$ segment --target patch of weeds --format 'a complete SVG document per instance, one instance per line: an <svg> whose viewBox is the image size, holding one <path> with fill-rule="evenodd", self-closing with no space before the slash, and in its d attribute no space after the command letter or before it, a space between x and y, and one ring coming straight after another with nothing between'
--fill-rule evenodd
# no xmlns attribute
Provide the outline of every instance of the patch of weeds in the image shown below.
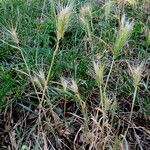
<svg viewBox="0 0 150 150"><path fill-rule="evenodd" d="M147 9L148 1L134 0L130 1L114 0L105 1L75 0L77 1L67 0L58 2L54 0L30 0L26 1L20 0L1 0L0 3L0 40L0 61L1 65L0 74L0 112L0 138L2 141L0 148L28 150L29 149L112 149L148 149L149 132L147 132L149 116L149 48L150 43L149 28L149 21ZM8 131L4 128L9 126ZM143 122L146 122L144 126Z"/></svg>

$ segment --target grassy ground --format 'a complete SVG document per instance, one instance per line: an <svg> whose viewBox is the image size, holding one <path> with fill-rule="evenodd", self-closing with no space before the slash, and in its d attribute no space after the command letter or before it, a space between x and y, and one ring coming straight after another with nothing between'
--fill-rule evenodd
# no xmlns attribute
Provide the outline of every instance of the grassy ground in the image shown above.
<svg viewBox="0 0 150 150"><path fill-rule="evenodd" d="M148 150L150 143L150 37L150 4L149 0L78 0L71 1L63 0L58 1L52 0L0 0L0 142L0 149L3 150L71 150L82 150L86 149L93 150L128 150L132 149L143 150Z"/></svg>

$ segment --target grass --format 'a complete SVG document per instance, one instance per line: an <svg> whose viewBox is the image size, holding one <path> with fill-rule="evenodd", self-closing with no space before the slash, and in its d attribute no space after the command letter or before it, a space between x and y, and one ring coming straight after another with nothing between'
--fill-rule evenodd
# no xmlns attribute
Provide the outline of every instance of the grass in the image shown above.
<svg viewBox="0 0 150 150"><path fill-rule="evenodd" d="M58 2L54 0L0 0L0 85L0 149L24 150L75 149L115 150L140 149L149 149L149 129L150 101L149 97L150 91L150 79L149 75L150 59L150 25L149 16L150 2L146 0L135 0L125 1L117 0L99 1L79 0L73 1L61 0Z"/></svg>

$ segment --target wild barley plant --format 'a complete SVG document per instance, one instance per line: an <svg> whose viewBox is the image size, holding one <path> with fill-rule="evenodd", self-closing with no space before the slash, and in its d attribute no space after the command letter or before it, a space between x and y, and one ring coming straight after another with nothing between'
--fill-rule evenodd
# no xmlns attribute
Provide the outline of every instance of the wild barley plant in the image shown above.
<svg viewBox="0 0 150 150"><path fill-rule="evenodd" d="M100 63L93 62L94 69L95 73L95 78L100 90L100 95L101 99L100 104L102 107L103 108L104 107L103 92L102 88L103 84L103 80L104 70L104 64L100 64Z"/></svg>
<svg viewBox="0 0 150 150"><path fill-rule="evenodd" d="M106 94L103 89L104 82L103 77L104 79L104 75L105 65L101 63L97 62L93 62L93 64L95 75L95 79L99 87L100 93L100 105L98 106L102 107L99 109L102 114L102 115L101 119L98 119L98 111L94 119L98 126L94 127L94 131L94 132L98 138L102 140L97 140L97 139L94 141L99 148L99 146L104 149L105 149L107 144L109 143L109 139L111 134L111 129L112 125L113 124L109 125L108 120L108 112L111 112L112 116L111 117L111 122L112 124L115 114L115 113L117 106L116 106L117 104L115 100L113 101L106 96ZM100 126L99 128L99 124L101 124ZM95 133L96 130L97 130L97 132ZM95 128L98 128L96 129Z"/></svg>
<svg viewBox="0 0 150 150"><path fill-rule="evenodd" d="M105 94L107 93L103 93L103 88L104 80L103 82L104 74L105 65L100 63L93 62L94 69L95 73L95 78L100 90L101 99L101 103L100 103L102 107L103 108L105 108L103 109L107 111L112 109L110 109L112 104L113 108L115 104L115 100L113 104L111 99L110 101L109 99Z"/></svg>
<svg viewBox="0 0 150 150"><path fill-rule="evenodd" d="M84 29L87 34L88 38L91 40L92 39L91 34L92 31L91 31L93 27L92 22L92 9L90 4L88 4L86 5L82 7L81 6L80 13L80 18L82 25Z"/></svg>
<svg viewBox="0 0 150 150"><path fill-rule="evenodd" d="M72 3L68 3L67 6L63 7L65 6L60 7L60 10L58 10L58 13L56 25L57 29L56 28L57 32L57 38L58 42L61 38L63 38L65 32L68 26L70 19L71 14L73 9L73 5Z"/></svg>
<svg viewBox="0 0 150 150"><path fill-rule="evenodd" d="M27 73L23 71L19 71L22 73L28 76L30 79L34 88L37 98L39 99L39 95L38 95L35 83L33 77L32 77L30 68L25 57L24 52L24 50L21 46L20 48L20 44L19 37L17 31L17 27L14 28L13 26L10 30L7 30L7 31L10 35L11 38L14 43L14 45L10 44L5 41L0 39L3 43L15 49L19 50L19 51L24 62L25 66L27 70Z"/></svg>
<svg viewBox="0 0 150 150"><path fill-rule="evenodd" d="M70 90L74 92L74 93L77 98L77 100L78 100L82 110L84 113L84 110L86 106L85 102L81 99L80 95L77 84L75 80L71 80L71 85L69 87Z"/></svg>
<svg viewBox="0 0 150 150"><path fill-rule="evenodd" d="M67 92L68 85L68 81L63 77L61 77L61 83L63 87L65 93L66 92Z"/></svg>
<svg viewBox="0 0 150 150"><path fill-rule="evenodd" d="M134 91L133 99L132 102L131 111L129 119L131 121L132 116L133 112L133 109L136 98L137 93L139 85L140 85L142 75L144 66L144 65L143 61L141 64L135 67L134 65L134 67L129 65L129 70L130 68L131 75L133 79L133 85L135 90Z"/></svg>
<svg viewBox="0 0 150 150"><path fill-rule="evenodd" d="M80 105L82 112L84 119L83 117L84 121L84 129L87 133L88 129L88 120L87 111L86 102L83 100L82 99L79 92L77 84L74 80L71 81L70 90L72 90L73 91Z"/></svg>
<svg viewBox="0 0 150 150"><path fill-rule="evenodd" d="M71 90L75 95L77 99L78 100L80 105L82 109L83 111L85 107L85 104L83 100L81 98L79 93L78 88L76 81L73 80L73 79L70 81L69 81L63 77L61 77L61 83L63 87L65 93L67 93L67 90Z"/></svg>
<svg viewBox="0 0 150 150"><path fill-rule="evenodd" d="M33 80L36 86L42 91L43 91L43 88L45 84L46 80L45 75L43 70L40 70L39 73L35 73L34 78L33 76Z"/></svg>
<svg viewBox="0 0 150 150"><path fill-rule="evenodd" d="M16 42L17 46L19 44L19 40L18 35L16 31L16 28L12 28L10 31L10 33L15 44Z"/></svg>
<svg viewBox="0 0 150 150"><path fill-rule="evenodd" d="M69 3L65 6L63 6L59 8L57 16L55 16L56 18L56 31L57 39L56 46L54 50L50 66L48 70L48 72L45 83L43 90L42 96L39 106L40 104L40 108L42 108L43 104L46 91L48 88L48 83L51 76L52 66L53 68L55 57L59 48L59 42L61 38L63 38L65 32L66 32L69 22L72 11L73 8L72 3ZM41 123L41 109L39 109L39 126Z"/></svg>
<svg viewBox="0 0 150 150"><path fill-rule="evenodd" d="M14 29L13 27L9 30L7 30L9 34L10 34L12 39L15 44L16 45L12 45L8 44L10 46L20 51L22 58L24 62L29 75L31 80L33 83L33 87L34 86L34 82L33 82L31 74L30 75L30 70L25 57L23 51L23 50L19 45L19 41L20 43L17 31L17 30L16 26Z"/></svg>
<svg viewBox="0 0 150 150"><path fill-rule="evenodd" d="M99 87L100 97L100 101L99 106L101 107L102 111L102 118L103 118L102 123L102 127L104 130L103 126L104 128L104 124L106 120L106 112L107 114L105 107L106 101L105 96L103 92L103 81L104 69L104 65L99 63L93 62L94 69L95 73L95 79Z"/></svg>
<svg viewBox="0 0 150 150"><path fill-rule="evenodd" d="M55 49L53 53L52 59L48 72L45 84L43 91L42 99L41 101L45 100L44 99L45 94L47 87L48 82L50 78L52 69L54 62L55 57L59 48L59 42L62 37L63 39L64 34L66 31L69 23L73 8L73 4L71 2L69 3L65 6L61 6L58 11L58 13L56 17L56 30L57 40Z"/></svg>
<svg viewBox="0 0 150 150"><path fill-rule="evenodd" d="M121 19L121 23L119 31L115 41L113 50L112 52L113 56L113 60L111 64L109 74L108 74L105 86L105 91L106 89L110 75L112 71L113 66L116 59L121 55L123 47L124 47L132 33L134 24L133 22L129 22L129 20L126 20L125 15L123 15Z"/></svg>
<svg viewBox="0 0 150 150"><path fill-rule="evenodd" d="M129 20L127 21L125 17L125 15L123 15L121 21L121 23L119 31L117 37L115 41L113 53L113 58L114 60L118 58L119 54L120 55L123 48L127 42L129 38L131 35L133 28L134 25L133 22L129 22Z"/></svg>
<svg viewBox="0 0 150 150"><path fill-rule="evenodd" d="M61 80L62 85L65 93L66 91L67 93L67 89L72 91L74 94L77 100L77 101L79 104L81 108L81 110L83 114L84 118L83 117L84 121L84 125L86 132L88 129L88 124L87 111L86 104L84 100L82 100L82 99L79 92L78 87L78 86L75 80L72 79L71 82L70 82L62 77Z"/></svg>

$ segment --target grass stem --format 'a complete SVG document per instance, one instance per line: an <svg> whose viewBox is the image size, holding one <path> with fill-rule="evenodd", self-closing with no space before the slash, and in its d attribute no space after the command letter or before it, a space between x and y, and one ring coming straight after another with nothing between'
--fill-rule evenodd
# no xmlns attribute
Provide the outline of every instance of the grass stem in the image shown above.
<svg viewBox="0 0 150 150"><path fill-rule="evenodd" d="M138 87L136 85L134 92L132 103L132 104L130 115L129 120L130 122L132 118L133 110L134 106L137 93Z"/></svg>
<svg viewBox="0 0 150 150"><path fill-rule="evenodd" d="M57 40L56 47L53 54L52 59L48 72L46 80L44 87L42 96L41 101L41 105L43 103L46 91L47 87L51 74L52 69L56 55L59 48L59 41L58 42Z"/></svg>
<svg viewBox="0 0 150 150"><path fill-rule="evenodd" d="M111 73L113 68L114 62L115 62L113 58L113 60L111 64L110 68L106 81L104 89L104 92L106 92L106 90L110 76Z"/></svg>

